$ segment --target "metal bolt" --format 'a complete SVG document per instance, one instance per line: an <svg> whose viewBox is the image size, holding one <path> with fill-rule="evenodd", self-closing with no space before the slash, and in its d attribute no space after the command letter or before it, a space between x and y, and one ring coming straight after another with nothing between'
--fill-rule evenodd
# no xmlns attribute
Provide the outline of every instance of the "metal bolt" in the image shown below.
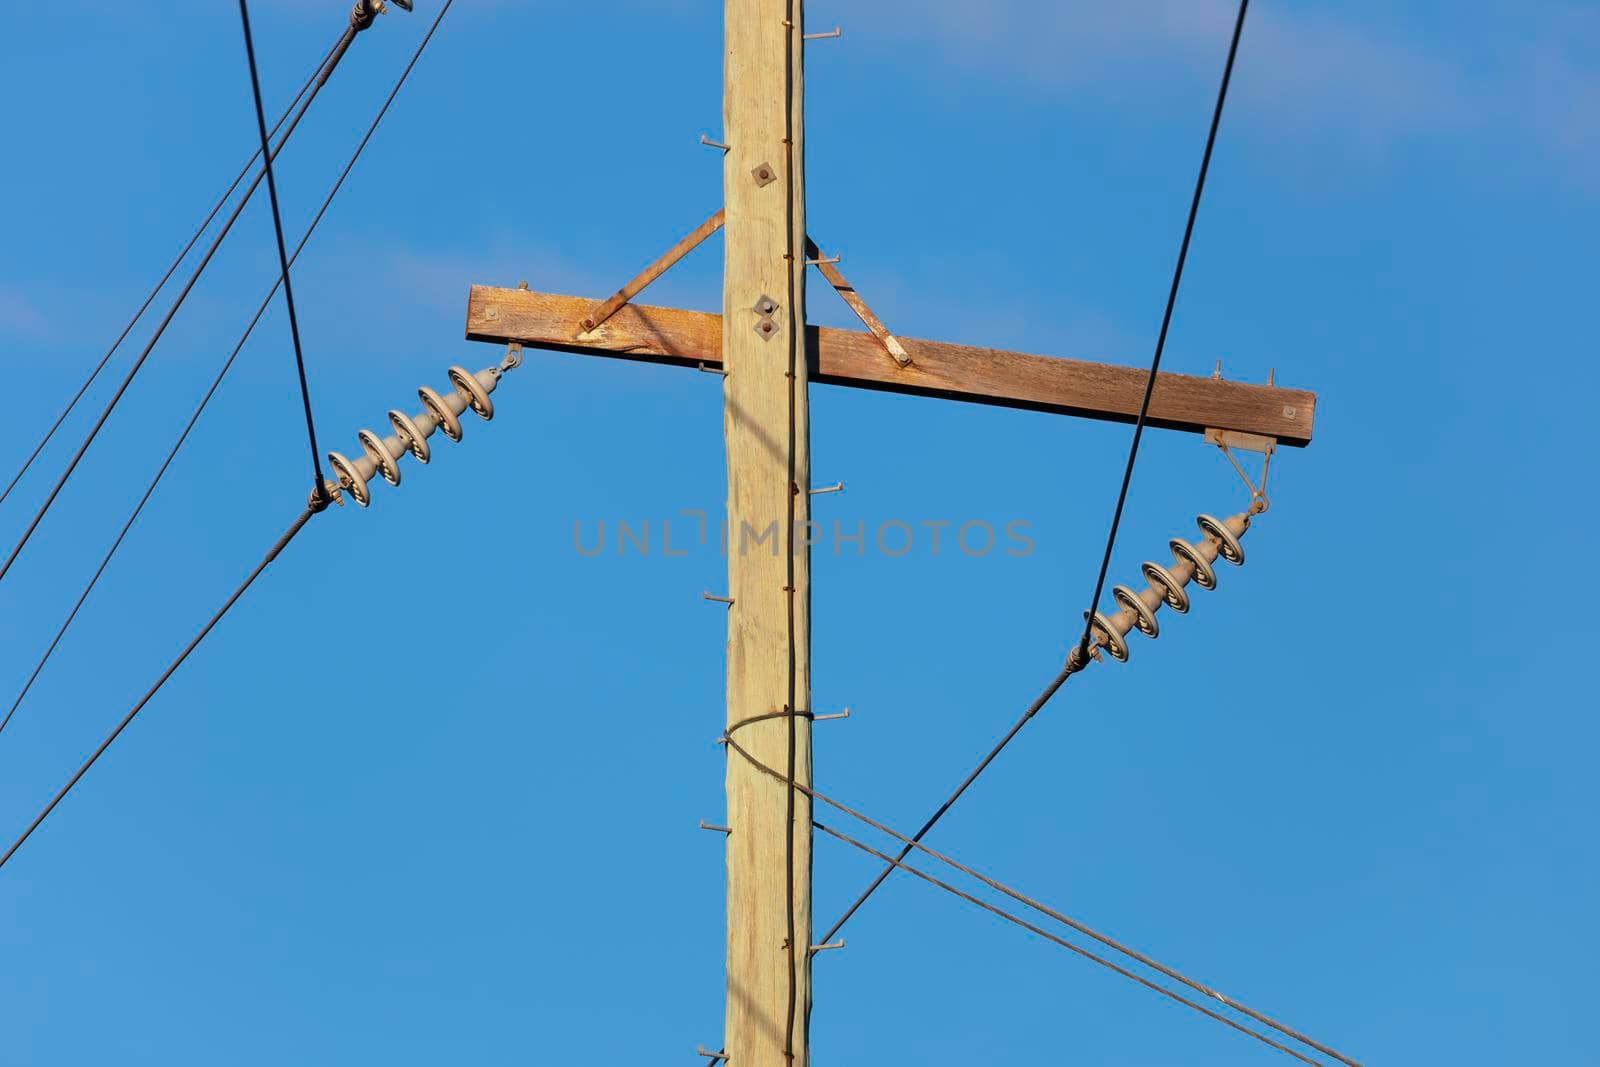
<svg viewBox="0 0 1600 1067"><path fill-rule="evenodd" d="M758 186L763 187L776 180L776 175L769 163L762 163L753 169L751 173Z"/></svg>

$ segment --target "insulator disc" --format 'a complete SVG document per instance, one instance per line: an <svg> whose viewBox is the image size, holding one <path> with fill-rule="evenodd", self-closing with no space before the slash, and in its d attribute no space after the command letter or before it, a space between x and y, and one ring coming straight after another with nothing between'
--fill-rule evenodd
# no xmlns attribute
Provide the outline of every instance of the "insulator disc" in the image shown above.
<svg viewBox="0 0 1600 1067"><path fill-rule="evenodd" d="M353 462L339 452L329 452L328 458L343 488L348 491L360 506L367 507L371 501L367 482Z"/></svg>
<svg viewBox="0 0 1600 1067"><path fill-rule="evenodd" d="M1220 553L1225 560L1235 565L1242 565L1244 561L1244 551L1240 542L1222 521L1206 514L1202 514L1197 517L1197 524L1204 533L1219 543Z"/></svg>
<svg viewBox="0 0 1600 1067"><path fill-rule="evenodd" d="M390 421L397 433L407 445L412 455L422 464L427 464L432 456L426 436L409 416L397 410L393 410L389 412Z"/></svg>
<svg viewBox="0 0 1600 1067"><path fill-rule="evenodd" d="M472 410L487 421L493 418L494 409L488 393L470 372L459 366L451 366L447 372L452 383L469 399Z"/></svg>
<svg viewBox="0 0 1600 1067"><path fill-rule="evenodd" d="M1103 613L1097 611L1093 613L1094 630L1101 635L1103 645L1114 659L1125 663L1129 657L1128 649L1120 634Z"/></svg>
<svg viewBox="0 0 1600 1067"><path fill-rule="evenodd" d="M1164 602L1180 614L1189 611L1189 599L1185 587L1166 568L1154 562L1145 562L1140 569L1148 581L1162 591Z"/></svg>
<svg viewBox="0 0 1600 1067"><path fill-rule="evenodd" d="M1141 633L1151 638L1159 637L1159 625L1154 614L1138 593L1125 585L1118 585L1111 590L1115 600L1134 614L1137 627Z"/></svg>
<svg viewBox="0 0 1600 1067"><path fill-rule="evenodd" d="M424 406L437 420L442 430L450 440L457 442L462 440L462 431L459 421L441 396L429 386L418 389L419 396Z"/></svg>
<svg viewBox="0 0 1600 1067"><path fill-rule="evenodd" d="M390 485L399 486L401 479L401 473L398 465L380 438L371 430L365 429L358 432L358 440L367 454L376 463L381 474Z"/></svg>
<svg viewBox="0 0 1600 1067"><path fill-rule="evenodd" d="M1191 563L1194 568L1196 584L1207 590L1216 588L1216 578L1215 573L1209 562L1188 542L1174 538L1169 543L1169 547L1176 556Z"/></svg>

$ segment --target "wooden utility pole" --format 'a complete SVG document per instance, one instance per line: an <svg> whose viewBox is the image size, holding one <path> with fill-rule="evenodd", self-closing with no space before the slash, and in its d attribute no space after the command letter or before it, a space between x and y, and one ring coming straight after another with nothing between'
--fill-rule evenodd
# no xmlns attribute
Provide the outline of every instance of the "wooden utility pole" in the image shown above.
<svg viewBox="0 0 1600 1067"><path fill-rule="evenodd" d="M738 743L769 767L790 768L797 782L811 782L810 720L793 713L810 711L810 557L804 523L809 519L809 440L805 327L805 213L803 147L803 21L801 0L726 0L724 111L725 268L722 331L728 495L729 597L726 720L729 727L766 715L736 730ZM809 799L730 752L727 761L727 989L724 1052L737 1067L806 1067L810 996L811 832Z"/></svg>
<svg viewBox="0 0 1600 1067"><path fill-rule="evenodd" d="M811 981L811 804L786 778L809 788L811 782L809 386L810 382L1129 423L1142 410L1148 370L921 339L892 332L806 232L803 120L803 0L725 0L724 144L701 140L724 150L724 205L606 299L474 285L465 316L467 339L722 372L728 479L726 546L729 560L726 730L751 759L730 749L727 758L727 997L723 1051L708 1055L737 1067L807 1067ZM1306 390L1224 380L1220 363L1209 377L1160 372L1149 397L1148 426L1201 435L1214 444L1269 453L1278 445L1304 447L1312 441L1317 397ZM726 227L723 314L635 304L631 300L714 232ZM867 328L865 332L805 326L805 283L808 258Z"/></svg>

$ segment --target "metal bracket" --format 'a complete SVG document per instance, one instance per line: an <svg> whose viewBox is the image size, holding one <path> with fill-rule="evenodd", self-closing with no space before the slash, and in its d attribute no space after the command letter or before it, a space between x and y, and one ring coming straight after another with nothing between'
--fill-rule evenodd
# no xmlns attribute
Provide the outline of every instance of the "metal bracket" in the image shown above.
<svg viewBox="0 0 1600 1067"><path fill-rule="evenodd" d="M763 339L769 339L777 334L777 325L773 317L780 307L776 300L764 294L753 304L753 309L760 317L753 328Z"/></svg>
<svg viewBox="0 0 1600 1067"><path fill-rule="evenodd" d="M1271 456L1274 452L1278 441L1273 437L1217 428L1207 428L1204 432L1205 443Z"/></svg>

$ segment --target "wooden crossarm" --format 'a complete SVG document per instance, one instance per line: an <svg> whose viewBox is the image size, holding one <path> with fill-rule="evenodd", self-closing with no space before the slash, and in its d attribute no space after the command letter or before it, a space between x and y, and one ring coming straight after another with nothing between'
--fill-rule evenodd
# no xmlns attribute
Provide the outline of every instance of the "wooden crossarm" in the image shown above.
<svg viewBox="0 0 1600 1067"><path fill-rule="evenodd" d="M1132 423L1139 409L1147 373L1140 368L900 337L913 362L902 368L884 358L882 345L867 332L807 327L811 379L816 382ZM722 325L721 315L645 305L624 305L594 332L584 335L580 323L596 299L474 285L469 297L466 327L467 339L686 366L721 367ZM1153 426L1198 433L1212 427L1267 436L1300 448L1311 442L1317 395L1309 391L1162 372L1152 396L1148 422Z"/></svg>

